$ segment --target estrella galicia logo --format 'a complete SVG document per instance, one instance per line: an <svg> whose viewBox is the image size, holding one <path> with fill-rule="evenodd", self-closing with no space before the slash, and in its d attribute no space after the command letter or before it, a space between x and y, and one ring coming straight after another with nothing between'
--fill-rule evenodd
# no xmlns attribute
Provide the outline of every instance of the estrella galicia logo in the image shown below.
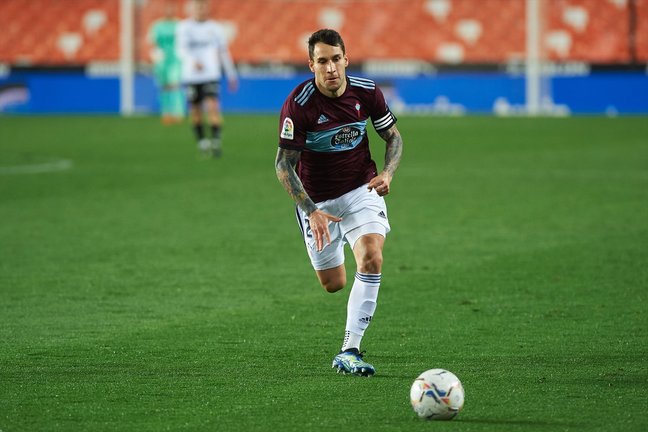
<svg viewBox="0 0 648 432"><path fill-rule="evenodd" d="M331 144L333 147L340 148L352 148L355 142L361 135L361 130L354 127L348 126L344 127L332 137Z"/></svg>

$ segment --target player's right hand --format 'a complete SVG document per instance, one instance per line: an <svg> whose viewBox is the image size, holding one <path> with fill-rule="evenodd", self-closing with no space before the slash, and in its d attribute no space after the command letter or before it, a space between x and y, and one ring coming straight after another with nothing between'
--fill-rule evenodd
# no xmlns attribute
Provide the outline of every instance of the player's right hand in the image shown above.
<svg viewBox="0 0 648 432"><path fill-rule="evenodd" d="M379 196L384 196L390 193L390 188L391 176L388 172L383 171L369 181L368 185L368 190L371 191L372 189L376 191Z"/></svg>
<svg viewBox="0 0 648 432"><path fill-rule="evenodd" d="M314 236L317 252L321 251L324 247L324 242L326 239L326 244L330 244L331 242L330 232L328 226L330 222L340 222L342 219L318 209L309 214L309 222L311 231Z"/></svg>

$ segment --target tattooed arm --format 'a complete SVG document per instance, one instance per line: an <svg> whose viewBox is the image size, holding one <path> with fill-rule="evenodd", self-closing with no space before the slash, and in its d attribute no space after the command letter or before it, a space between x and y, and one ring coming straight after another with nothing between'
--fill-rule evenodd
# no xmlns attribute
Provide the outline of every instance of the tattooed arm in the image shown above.
<svg viewBox="0 0 648 432"><path fill-rule="evenodd" d="M342 219L329 214L319 209L305 191L304 187L295 170L295 167L300 158L301 152L294 150L290 150L279 148L275 162L275 168L277 176L284 188L293 199L302 211L307 215L311 231L315 237L316 245L318 252L324 248L324 239L330 245L330 232L328 228L329 221L338 222Z"/></svg>
<svg viewBox="0 0 648 432"><path fill-rule="evenodd" d="M284 188L300 208L308 215L318 209L306 192L301 181L298 176L295 170L296 165L300 158L301 152L294 150L290 150L279 148L276 158L275 164L275 168L277 176Z"/></svg>
<svg viewBox="0 0 648 432"><path fill-rule="evenodd" d="M390 191L390 184L393 176L400 163L402 152L403 143L402 138L395 124L387 130L378 133L386 141L386 146L385 161L383 171L371 180L368 185L369 190L374 189L381 196L387 195Z"/></svg>

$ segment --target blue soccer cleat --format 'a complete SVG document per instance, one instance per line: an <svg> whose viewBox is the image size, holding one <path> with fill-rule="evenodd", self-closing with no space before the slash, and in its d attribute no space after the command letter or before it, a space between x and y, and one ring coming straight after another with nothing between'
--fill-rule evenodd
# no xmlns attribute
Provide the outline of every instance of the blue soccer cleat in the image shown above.
<svg viewBox="0 0 648 432"><path fill-rule="evenodd" d="M369 377L375 374L375 368L370 364L362 360L363 354L356 349L354 348L337 354L333 360L331 367L337 369L337 373L350 374L360 376Z"/></svg>

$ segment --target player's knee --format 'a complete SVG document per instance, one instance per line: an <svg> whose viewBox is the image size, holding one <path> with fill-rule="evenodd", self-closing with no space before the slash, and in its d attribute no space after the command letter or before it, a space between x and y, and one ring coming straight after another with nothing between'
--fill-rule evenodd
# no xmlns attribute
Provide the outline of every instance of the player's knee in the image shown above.
<svg viewBox="0 0 648 432"><path fill-rule="evenodd" d="M368 250L363 254L361 261L358 266L361 273L372 274L377 274L381 273L383 261L382 251L378 249Z"/></svg>

